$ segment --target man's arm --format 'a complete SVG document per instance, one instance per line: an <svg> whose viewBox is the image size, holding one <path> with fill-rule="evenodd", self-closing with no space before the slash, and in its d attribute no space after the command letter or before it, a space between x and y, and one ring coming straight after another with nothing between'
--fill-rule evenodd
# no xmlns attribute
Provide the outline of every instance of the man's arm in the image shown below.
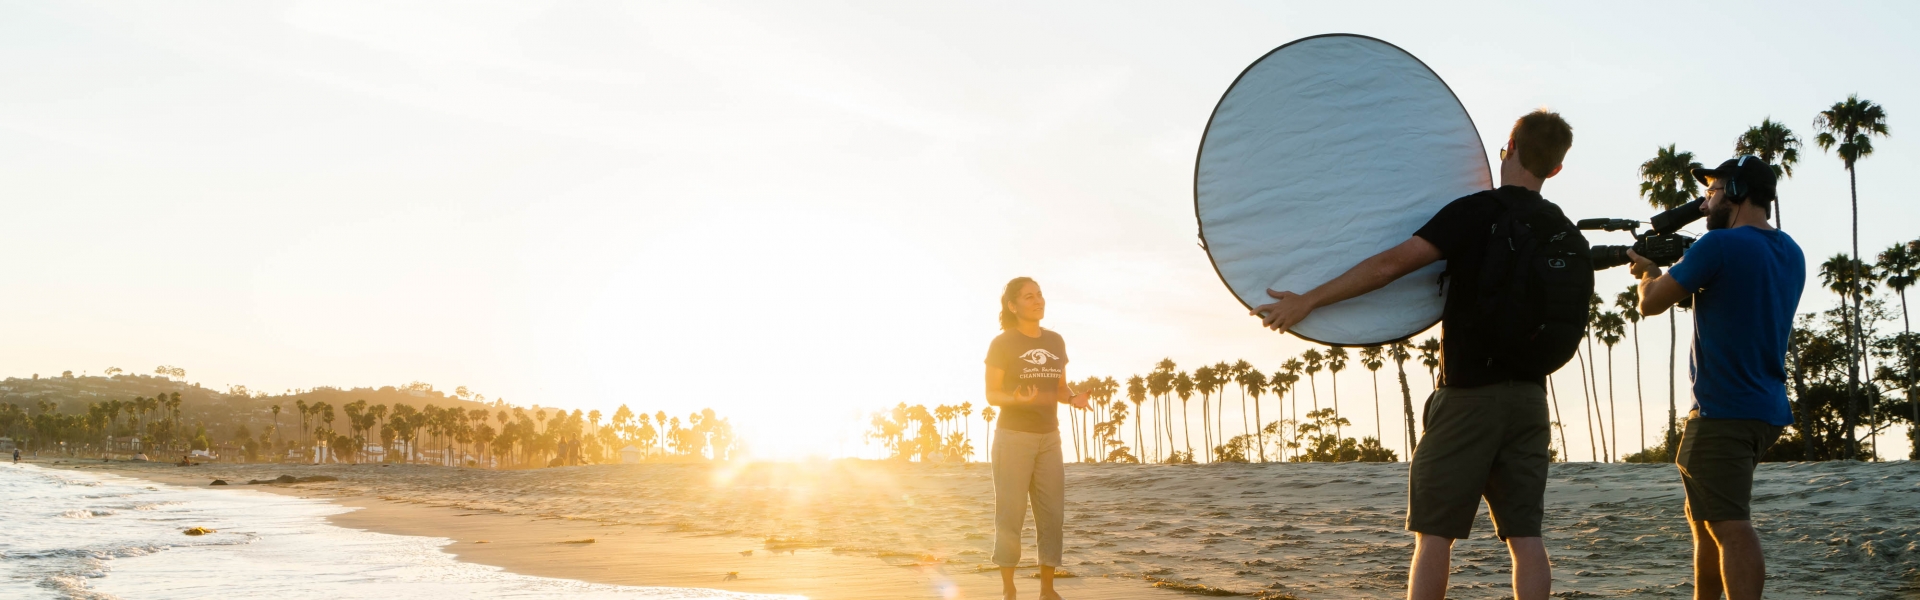
<svg viewBox="0 0 1920 600"><path fill-rule="evenodd" d="M1689 292L1669 274L1663 274L1659 266L1629 250L1628 255L1631 261L1630 272L1639 279L1640 313L1649 317L1661 314L1687 296Z"/></svg>
<svg viewBox="0 0 1920 600"><path fill-rule="evenodd" d="M1380 288L1408 274L1443 258L1441 251L1430 242L1420 236L1412 236L1407 241L1364 260L1336 278L1304 294L1296 294L1290 291L1267 290L1269 295L1276 298L1276 302L1256 307L1251 314L1262 317L1263 325L1283 333L1306 318L1315 309L1355 297Z"/></svg>

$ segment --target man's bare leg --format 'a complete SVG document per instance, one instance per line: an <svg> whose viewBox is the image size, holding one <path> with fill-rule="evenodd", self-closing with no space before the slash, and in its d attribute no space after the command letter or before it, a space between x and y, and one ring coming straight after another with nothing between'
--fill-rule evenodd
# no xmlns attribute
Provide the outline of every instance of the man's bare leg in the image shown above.
<svg viewBox="0 0 1920 600"><path fill-rule="evenodd" d="M1416 542L1409 578L1408 600L1445 600L1450 572L1450 552L1454 539L1415 532Z"/></svg>
<svg viewBox="0 0 1920 600"><path fill-rule="evenodd" d="M1718 600L1722 597L1723 585L1720 569L1720 550L1706 523L1702 521L1689 521L1694 543L1694 599Z"/></svg>
<svg viewBox="0 0 1920 600"><path fill-rule="evenodd" d="M1061 600L1061 597L1055 592L1053 584L1054 580L1055 570L1055 566L1042 565L1040 568L1041 592L1040 597L1043 600Z"/></svg>
<svg viewBox="0 0 1920 600"><path fill-rule="evenodd" d="M1759 600L1762 596L1766 570L1760 541L1749 520L1703 522L1718 549L1719 559L1718 572L1728 600Z"/></svg>
<svg viewBox="0 0 1920 600"><path fill-rule="evenodd" d="M1017 596L1017 590L1014 581L1015 573L1015 569L1010 567L1003 567L1000 569L1003 582L1003 596L1005 600L1016 600Z"/></svg>
<svg viewBox="0 0 1920 600"><path fill-rule="evenodd" d="M1506 540L1513 566L1512 582L1516 600L1546 600L1551 592L1551 567L1542 537L1515 537Z"/></svg>

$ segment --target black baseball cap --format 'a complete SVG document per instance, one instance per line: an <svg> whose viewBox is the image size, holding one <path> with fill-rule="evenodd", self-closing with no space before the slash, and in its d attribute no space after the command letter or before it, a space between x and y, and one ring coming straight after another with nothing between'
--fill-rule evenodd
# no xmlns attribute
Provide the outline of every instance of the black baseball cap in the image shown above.
<svg viewBox="0 0 1920 600"><path fill-rule="evenodd" d="M1746 192L1745 197L1750 199L1771 200L1776 198L1776 187L1777 179L1771 166L1759 158L1751 155L1745 155L1726 160L1714 169L1695 168L1690 172L1702 184L1710 184L1709 179L1727 179L1731 183L1736 183Z"/></svg>

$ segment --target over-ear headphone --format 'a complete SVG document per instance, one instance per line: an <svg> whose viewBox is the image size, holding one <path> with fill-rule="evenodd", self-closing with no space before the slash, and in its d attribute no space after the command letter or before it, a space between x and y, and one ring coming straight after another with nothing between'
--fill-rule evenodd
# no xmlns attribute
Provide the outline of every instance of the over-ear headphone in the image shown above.
<svg viewBox="0 0 1920 600"><path fill-rule="evenodd" d="M1751 155L1741 155L1738 160L1735 167L1734 172L1729 174L1725 187L1726 192L1729 197L1738 200L1742 205L1747 198L1747 194L1750 190L1745 189L1739 182L1738 172L1745 162L1753 158Z"/></svg>

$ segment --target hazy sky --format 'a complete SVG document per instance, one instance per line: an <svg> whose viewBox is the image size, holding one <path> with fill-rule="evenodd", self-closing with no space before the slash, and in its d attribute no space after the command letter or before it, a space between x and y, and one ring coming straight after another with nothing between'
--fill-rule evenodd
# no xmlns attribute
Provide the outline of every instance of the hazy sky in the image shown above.
<svg viewBox="0 0 1920 600"><path fill-rule="evenodd" d="M1915 8L1894 3L1815 11L1790 3L1684 7L1666 3L1440 4L1239 3L345 2L0 3L0 192L10 213L0 244L0 362L6 375L179 365L202 385L278 389L430 382L446 390L460 384L517 403L687 412L708 405L733 418L764 455L858 454L865 413L896 403L980 403L981 368L1001 284L1014 275L1036 276L1050 297L1048 326L1067 336L1073 377L1143 373L1162 356L1188 366L1244 358L1269 372L1306 345L1262 331L1218 281L1197 243L1190 184L1196 146L1213 105L1242 68L1274 47L1301 36L1344 31L1381 37L1419 56L1453 87L1493 150L1514 118L1540 105L1558 109L1577 129L1565 169L1544 191L1573 216L1647 217L1634 168L1669 142L1717 164L1740 132L1770 115L1809 141L1793 179L1781 183L1786 227L1815 262L1847 246L1847 180L1838 160L1810 144L1814 113L1854 92L1887 106L1893 133L1859 169L1862 247L1869 253L1920 235L1915 193L1897 179L1920 166L1904 117L1920 112ZM1650 406L1664 407L1665 321L1643 327ZM1375 428L1364 369L1343 374L1343 409L1365 433ZM1558 400L1578 459L1586 454L1579 388L1563 376ZM1630 357L1616 366L1622 403L1632 398ZM1608 299L1629 283L1619 268L1599 278ZM1831 304L1812 277L1802 312ZM1621 433L1636 450L1629 405L1620 405ZM1393 409L1384 430L1392 448L1401 437ZM1625 234L1596 234L1595 243L1623 243ZM1416 401L1429 386L1415 364Z"/></svg>

